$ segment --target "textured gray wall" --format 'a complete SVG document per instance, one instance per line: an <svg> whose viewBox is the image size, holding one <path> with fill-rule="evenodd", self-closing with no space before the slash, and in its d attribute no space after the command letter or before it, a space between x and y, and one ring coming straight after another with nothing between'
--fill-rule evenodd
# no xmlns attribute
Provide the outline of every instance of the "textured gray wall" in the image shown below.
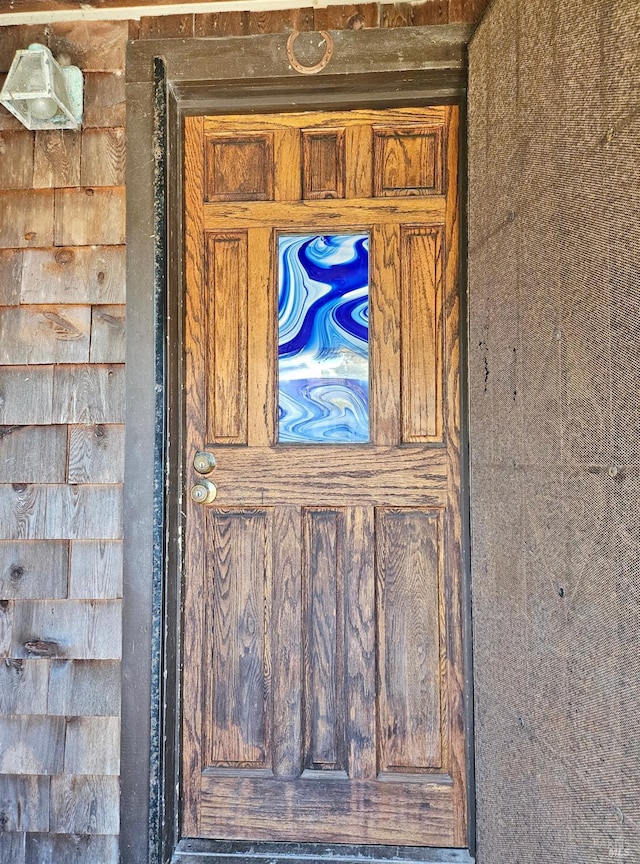
<svg viewBox="0 0 640 864"><path fill-rule="evenodd" d="M470 48L470 201L469 248L473 586L476 695L479 864L581 864L640 861L640 200L640 3L636 0L495 0Z"/></svg>

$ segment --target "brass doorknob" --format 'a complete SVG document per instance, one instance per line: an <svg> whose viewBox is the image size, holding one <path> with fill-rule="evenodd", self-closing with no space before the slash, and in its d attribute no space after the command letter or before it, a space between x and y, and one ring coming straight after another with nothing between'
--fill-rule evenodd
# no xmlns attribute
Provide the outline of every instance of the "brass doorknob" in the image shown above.
<svg viewBox="0 0 640 864"><path fill-rule="evenodd" d="M204 475L209 473L216 467L216 460L214 455L207 451L198 451L194 457L193 466L197 473Z"/></svg>
<svg viewBox="0 0 640 864"><path fill-rule="evenodd" d="M196 503L203 504L211 504L215 500L217 493L217 488L210 480L202 479L192 486L190 494L191 499Z"/></svg>

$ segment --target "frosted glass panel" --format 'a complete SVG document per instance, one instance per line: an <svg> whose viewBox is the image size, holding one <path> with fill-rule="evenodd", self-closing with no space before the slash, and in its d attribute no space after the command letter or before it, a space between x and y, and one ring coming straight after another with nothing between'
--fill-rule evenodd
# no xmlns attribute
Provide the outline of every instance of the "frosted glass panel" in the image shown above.
<svg viewBox="0 0 640 864"><path fill-rule="evenodd" d="M279 442L284 443L353 443L369 441L368 366L369 239L367 234L342 235L280 235L278 239Z"/></svg>

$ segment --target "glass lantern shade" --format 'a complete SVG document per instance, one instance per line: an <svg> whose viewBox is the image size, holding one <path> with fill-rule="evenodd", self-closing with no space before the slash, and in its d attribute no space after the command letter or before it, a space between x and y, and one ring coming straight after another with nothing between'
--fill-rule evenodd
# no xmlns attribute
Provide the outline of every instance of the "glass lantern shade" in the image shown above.
<svg viewBox="0 0 640 864"><path fill-rule="evenodd" d="M82 72L75 66L61 67L46 46L34 43L28 49L17 51L0 95L0 102L29 129L79 129L82 118L82 95L83 79Z"/></svg>

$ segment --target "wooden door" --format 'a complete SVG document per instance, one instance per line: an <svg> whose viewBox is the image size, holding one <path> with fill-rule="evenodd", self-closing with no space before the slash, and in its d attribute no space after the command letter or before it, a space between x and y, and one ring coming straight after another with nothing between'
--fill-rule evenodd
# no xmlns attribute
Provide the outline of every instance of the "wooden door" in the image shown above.
<svg viewBox="0 0 640 864"><path fill-rule="evenodd" d="M187 118L185 122L186 246L186 502L182 791L182 835L191 837L450 846L467 846L460 602L459 353L457 150L457 107ZM368 249L368 440L357 443L288 443L279 426L278 333L279 238L301 234L334 237L350 232L366 236ZM213 505L192 502L188 489L199 480L192 459L203 448L213 453L218 464L208 477L218 488Z"/></svg>

